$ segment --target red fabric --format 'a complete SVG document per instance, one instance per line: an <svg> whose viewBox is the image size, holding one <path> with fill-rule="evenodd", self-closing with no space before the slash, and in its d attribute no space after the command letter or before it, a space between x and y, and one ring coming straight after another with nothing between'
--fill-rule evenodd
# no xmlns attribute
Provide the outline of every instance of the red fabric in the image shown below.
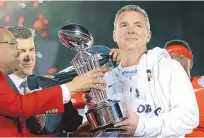
<svg viewBox="0 0 204 138"><path fill-rule="evenodd" d="M192 55L190 51L185 47L181 45L171 45L167 47L166 46L166 50L170 53L175 53L182 54L191 60L192 60Z"/></svg>
<svg viewBox="0 0 204 138"><path fill-rule="evenodd" d="M200 137L202 136L203 138L204 134L204 86L203 86L198 83L200 78L201 79L202 79L201 76L195 76L197 77L193 77L191 80L196 96L199 109L199 126L193 130L194 131L190 134L187 134L186 137Z"/></svg>
<svg viewBox="0 0 204 138"><path fill-rule="evenodd" d="M62 98L62 94L61 87L57 86L42 90L43 91L30 93L26 95L21 95L15 92L8 84L5 77L1 71L0 74L0 136L10 136L14 137L15 136L36 136L32 134L25 128L24 127L22 134L18 131L17 126L17 121L18 117L28 117L44 113L49 110L56 109L59 111L56 113L60 113L64 112L64 107Z"/></svg>
<svg viewBox="0 0 204 138"><path fill-rule="evenodd" d="M81 92L77 93L71 96L71 100L73 105L76 109L83 109L85 106L85 101L83 99L83 94L84 93Z"/></svg>

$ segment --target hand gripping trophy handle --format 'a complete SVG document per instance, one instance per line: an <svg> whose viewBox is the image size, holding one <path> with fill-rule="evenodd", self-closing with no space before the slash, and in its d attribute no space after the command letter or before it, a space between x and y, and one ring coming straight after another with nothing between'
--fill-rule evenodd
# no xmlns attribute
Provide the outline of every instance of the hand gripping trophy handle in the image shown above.
<svg viewBox="0 0 204 138"><path fill-rule="evenodd" d="M80 25L75 24L71 24L63 27L59 29L59 35L58 33L61 42L67 47L73 50L78 52L72 61L72 64L76 71L78 75L81 75L95 68L100 67L99 60L97 54L98 53L91 52L86 49L90 48L93 42L93 38L92 36L87 29ZM121 106L119 101L113 100L108 99L105 91L94 90L92 89L90 93L91 95L92 93L95 102L94 105L92 105L88 107L88 111L86 114L87 119L94 130L104 128L111 126L115 123L120 121L126 119L125 113L123 113L123 107ZM100 79L104 79L101 77L97 78Z"/></svg>

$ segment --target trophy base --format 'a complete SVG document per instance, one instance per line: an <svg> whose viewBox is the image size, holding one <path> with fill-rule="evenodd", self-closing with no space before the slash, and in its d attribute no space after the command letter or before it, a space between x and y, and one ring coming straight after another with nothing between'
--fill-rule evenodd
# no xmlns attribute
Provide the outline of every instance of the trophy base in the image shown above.
<svg viewBox="0 0 204 138"><path fill-rule="evenodd" d="M102 129L111 128L115 125L114 124L124 120L128 118L127 117L125 113L124 115L124 107L122 107L119 101L107 100L105 101L103 101L95 105L93 109L88 110L88 112L86 114L87 119L92 128L92 131L97 131Z"/></svg>

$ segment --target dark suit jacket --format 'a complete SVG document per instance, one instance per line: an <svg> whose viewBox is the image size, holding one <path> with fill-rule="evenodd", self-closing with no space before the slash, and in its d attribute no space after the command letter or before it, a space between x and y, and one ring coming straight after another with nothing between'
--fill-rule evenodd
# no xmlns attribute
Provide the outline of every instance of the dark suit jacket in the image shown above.
<svg viewBox="0 0 204 138"><path fill-rule="evenodd" d="M46 117L46 125L44 130L42 134L48 134L59 133L63 131L64 130L68 132L70 132L75 131L82 122L83 117L79 115L77 110L73 107L71 101L70 102L64 105L64 113L58 114L47 114ZM32 90L38 89L40 87L43 89L51 87L57 85L61 84L60 83L51 79L50 79L36 75L30 75L27 80L29 89ZM9 83L14 89L14 90L18 91L18 90L13 82L8 78Z"/></svg>

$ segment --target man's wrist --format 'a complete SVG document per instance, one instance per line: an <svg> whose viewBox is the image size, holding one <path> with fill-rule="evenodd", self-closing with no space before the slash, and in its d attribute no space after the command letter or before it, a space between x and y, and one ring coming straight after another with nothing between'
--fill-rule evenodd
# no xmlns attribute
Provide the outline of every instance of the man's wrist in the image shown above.
<svg viewBox="0 0 204 138"><path fill-rule="evenodd" d="M65 85L68 87L68 88L72 97L73 94L75 94L75 89L73 84L71 83L73 82L70 82Z"/></svg>

